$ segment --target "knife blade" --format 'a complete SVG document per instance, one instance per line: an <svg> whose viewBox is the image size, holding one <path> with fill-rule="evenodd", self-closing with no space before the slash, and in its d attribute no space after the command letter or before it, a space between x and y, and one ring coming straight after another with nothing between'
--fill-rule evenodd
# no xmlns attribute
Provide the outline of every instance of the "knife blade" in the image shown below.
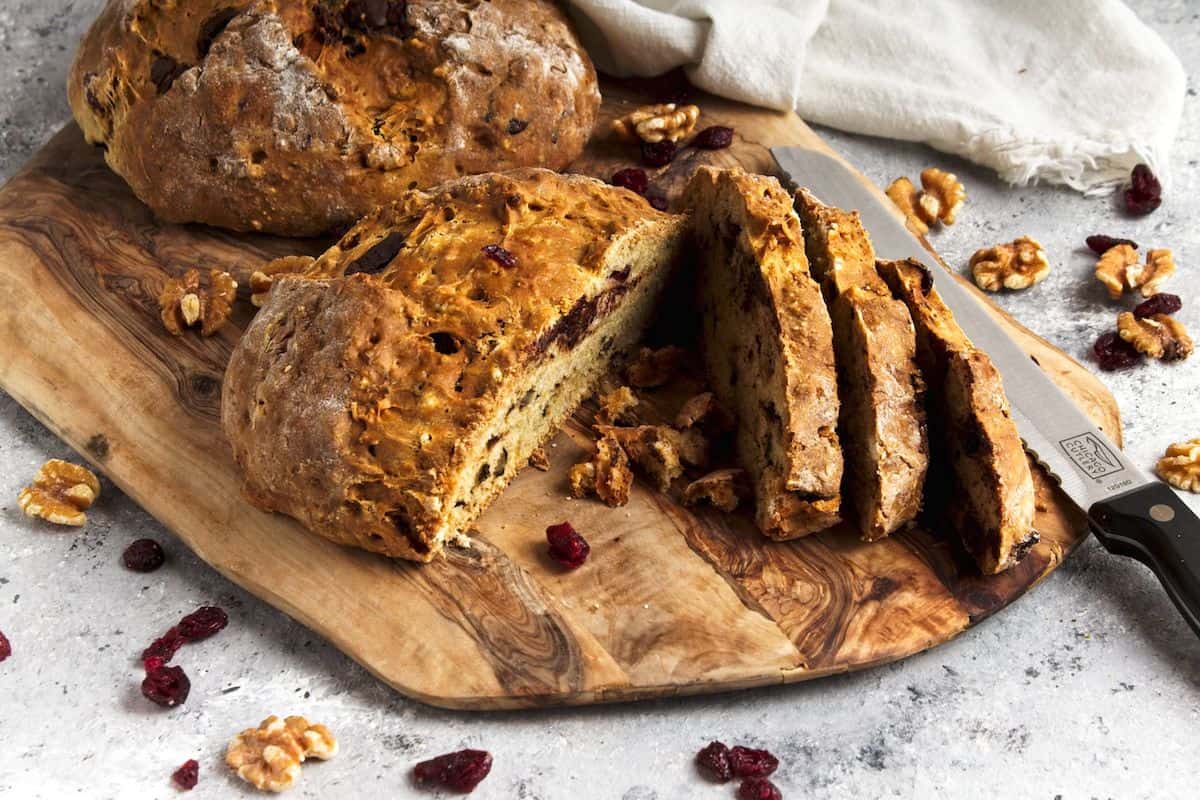
<svg viewBox="0 0 1200 800"><path fill-rule="evenodd" d="M802 147L770 148L783 175L796 186L804 186L827 204L858 212L880 258L895 259L913 258L926 266L934 277L934 285L973 344L989 355L1000 373L1016 424L1027 449L1061 487L1066 495L1086 513L1098 538L1110 551L1136 558L1154 570L1192 628L1200 635L1200 521L1171 489L1143 472L1102 432L1007 333L971 291L950 275L896 215L892 205L842 162L826 153Z"/></svg>

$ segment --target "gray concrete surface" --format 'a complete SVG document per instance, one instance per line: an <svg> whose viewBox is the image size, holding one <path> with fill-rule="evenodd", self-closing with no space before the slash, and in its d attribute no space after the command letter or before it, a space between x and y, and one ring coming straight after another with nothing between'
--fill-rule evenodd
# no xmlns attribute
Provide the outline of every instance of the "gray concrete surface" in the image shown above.
<svg viewBox="0 0 1200 800"><path fill-rule="evenodd" d="M202 761L198 798L236 797L251 794L222 767L221 754L230 735L268 714L302 713L333 728L344 748L334 761L307 766L293 797L404 797L417 794L406 777L415 760L472 745L494 751L496 768L474 796L485 798L612 798L627 800L734 797L734 789L701 783L692 767L692 754L710 738L768 746L783 759L776 779L788 798L1196 798L1200 751L1200 647L1147 571L1088 542L1063 568L1017 604L951 643L896 665L795 687L636 705L487 715L443 712L409 701L382 686L342 654L274 609L224 580L110 484L84 530L58 530L25 519L15 505L16 494L46 457L71 457L70 450L6 396L0 395L0 624L16 653L0 666L0 798L173 797L169 773L187 757ZM1200 107L1191 89L1173 161L1175 182L1161 211L1137 223L1121 219L1110 202L1047 188L1008 189L978 169L917 146L826 132L834 144L880 183L935 163L955 169L968 183L971 202L960 224L935 239L949 262L961 265L976 247L1028 232L1043 241L1056 266L1049 280L1029 292L1000 299L1020 320L1079 359L1116 314L1089 275L1091 260L1078 246L1090 232L1113 232L1174 249L1182 268L1172 287L1185 296L1184 322L1200 333L1198 186ZM0 2L0 176L8 176L68 118L62 87L75 40L100 6L99 0L4 2ZM1103 376L1124 411L1129 452L1147 468L1168 442L1200 435L1200 359L1176 367L1149 365L1127 374ZM209 601L225 606L233 616L229 629L187 653L193 695L182 709L161 713L139 697L136 652L184 612ZM1191 76L1200 66L1200 24L1195 3L1140 0L1132 4L1183 58ZM117 561L125 543L140 536L155 536L169 550L169 566L145 578L125 571Z"/></svg>

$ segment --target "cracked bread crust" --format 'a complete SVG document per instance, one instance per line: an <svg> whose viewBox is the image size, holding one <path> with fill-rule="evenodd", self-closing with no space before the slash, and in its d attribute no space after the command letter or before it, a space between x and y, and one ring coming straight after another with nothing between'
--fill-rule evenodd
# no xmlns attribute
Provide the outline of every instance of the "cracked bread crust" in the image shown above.
<svg viewBox="0 0 1200 800"><path fill-rule="evenodd" d="M639 196L588 178L527 170L461 179L429 192L414 191L358 224L302 274L279 277L231 358L224 382L221 418L251 500L261 507L290 514L324 537L389 555L427 561L462 533L598 380L615 356L633 345L648 322L655 299L682 247L687 218L656 212ZM500 244L516 258L513 267L495 261L482 251L489 244Z"/></svg>
<svg viewBox="0 0 1200 800"><path fill-rule="evenodd" d="M1030 467L1010 409L1000 376L990 358L972 345L933 286L931 274L918 261L878 261L878 268L892 290L908 305L917 329L919 361L933 394L935 412L942 445L951 458L958 486L965 492L970 512L967 523L959 526L966 547L984 574L997 574L1017 564L1040 538L1033 527L1036 510L1036 495Z"/></svg>
<svg viewBox="0 0 1200 800"><path fill-rule="evenodd" d="M832 316L841 403L840 435L847 465L844 483L850 507L865 540L882 539L914 519L920 510L929 457L924 406L924 384L916 360L915 330L906 306L894 297L876 270L874 250L857 214L824 205L802 188L796 195L796 206L802 221L808 258L813 273L822 283Z"/></svg>
<svg viewBox="0 0 1200 800"><path fill-rule="evenodd" d="M562 10L549 0L493 0L483 3L424 0L110 0L80 44L68 81L69 104L88 141L104 147L106 161L161 218L175 222L202 222L236 230L258 230L287 235L317 235L346 226L408 189L431 186L459 175L526 166L564 167L580 153L594 125L600 99L595 71Z"/></svg>
<svg viewBox="0 0 1200 800"><path fill-rule="evenodd" d="M791 539L828 528L839 521L842 457L836 429L839 408L830 318L817 283L810 278L800 225L789 196L775 179L734 170L699 169L687 188L685 204L692 209L700 252L699 292L703 350L708 373L718 398L738 419L737 447L740 461L755 482L757 525L773 539Z"/></svg>

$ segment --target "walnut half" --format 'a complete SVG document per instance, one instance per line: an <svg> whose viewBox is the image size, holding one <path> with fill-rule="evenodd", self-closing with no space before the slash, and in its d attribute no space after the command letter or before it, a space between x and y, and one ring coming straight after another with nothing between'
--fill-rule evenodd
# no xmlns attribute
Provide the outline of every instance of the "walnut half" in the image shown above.
<svg viewBox="0 0 1200 800"><path fill-rule="evenodd" d="M931 167L921 171L922 190L918 190L909 178L903 177L894 180L884 192L904 214L911 228L921 235L928 233L929 227L939 222L948 225L954 224L958 213L967 198L965 188L955 174Z"/></svg>
<svg viewBox="0 0 1200 800"><path fill-rule="evenodd" d="M700 115L700 109L694 105L677 106L673 103L643 106L615 120L612 125L613 131L620 137L631 140L636 139L649 143L657 143L665 140L676 142L687 136L693 129Z"/></svg>
<svg viewBox="0 0 1200 800"><path fill-rule="evenodd" d="M1182 490L1200 493L1200 437L1187 441L1170 445L1161 459L1157 462L1156 470L1161 477L1171 485Z"/></svg>
<svg viewBox="0 0 1200 800"><path fill-rule="evenodd" d="M308 758L326 760L336 755L338 748L336 739L324 725L311 725L303 716L289 716L284 721L273 715L265 719L258 728L246 729L232 739L226 751L226 763L242 779L260 789L276 792L282 791L293 785L300 775L300 764Z"/></svg>
<svg viewBox="0 0 1200 800"><path fill-rule="evenodd" d="M1158 292L1161 284L1176 271L1172 251L1165 249L1148 250L1145 264L1139 263L1137 251L1129 244L1119 244L1107 250L1099 259L1095 268L1095 276L1107 288L1111 299L1118 299L1127 291L1139 290L1143 296L1148 297Z"/></svg>
<svg viewBox="0 0 1200 800"><path fill-rule="evenodd" d="M1050 265L1044 249L1037 241L1027 236L1022 236L1012 242L978 250L969 260L975 282L983 290L994 292L1004 289L1017 290L1027 288L1043 280L1050 272Z"/></svg>
<svg viewBox="0 0 1200 800"><path fill-rule="evenodd" d="M185 329L199 324L201 334L206 337L214 334L227 321L236 297L237 283L230 274L216 269L210 270L208 286L202 286L198 270L190 269L180 278L172 278L168 280L159 298L160 314L163 324L172 335L181 335Z"/></svg>
<svg viewBox="0 0 1200 800"><path fill-rule="evenodd" d="M30 485L21 490L17 499L18 505L27 516L42 519L55 524L78 527L86 523L84 511L92 505L100 492L100 484L95 475L85 467L58 459L51 459L42 466Z"/></svg>
<svg viewBox="0 0 1200 800"><path fill-rule="evenodd" d="M1118 332L1121 338L1130 343L1140 352L1149 357L1169 361L1186 359L1193 351L1194 347L1191 339L1182 323L1167 314L1156 314L1143 318L1136 317L1132 312L1122 312L1118 318Z"/></svg>

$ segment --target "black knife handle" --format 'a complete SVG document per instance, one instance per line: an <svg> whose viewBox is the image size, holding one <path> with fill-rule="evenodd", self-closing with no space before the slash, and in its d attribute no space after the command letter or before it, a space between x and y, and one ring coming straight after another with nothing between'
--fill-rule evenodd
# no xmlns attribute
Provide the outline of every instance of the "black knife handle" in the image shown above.
<svg viewBox="0 0 1200 800"><path fill-rule="evenodd" d="M1109 552L1138 559L1154 572L1181 613L1196 634L1200 636L1200 520L1166 484L1155 482L1091 506L1089 514L1096 536Z"/></svg>

